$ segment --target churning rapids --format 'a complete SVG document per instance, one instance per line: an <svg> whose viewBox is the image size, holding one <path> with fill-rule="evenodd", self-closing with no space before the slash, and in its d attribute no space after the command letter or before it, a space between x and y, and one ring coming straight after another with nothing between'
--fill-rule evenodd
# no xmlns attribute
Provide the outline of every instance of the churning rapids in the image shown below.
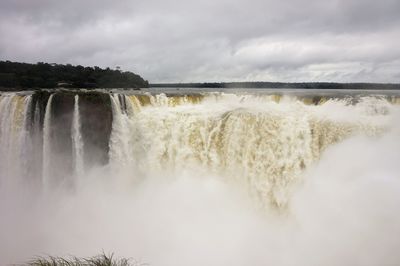
<svg viewBox="0 0 400 266"><path fill-rule="evenodd" d="M20 263L39 255L64 255L90 256L103 251L155 265L238 265L400 265L400 232L400 113L399 96L373 94L361 96L335 97L280 95L276 93L226 93L216 92L184 94L172 94L128 92L43 91L32 93L0 93L0 265Z"/></svg>

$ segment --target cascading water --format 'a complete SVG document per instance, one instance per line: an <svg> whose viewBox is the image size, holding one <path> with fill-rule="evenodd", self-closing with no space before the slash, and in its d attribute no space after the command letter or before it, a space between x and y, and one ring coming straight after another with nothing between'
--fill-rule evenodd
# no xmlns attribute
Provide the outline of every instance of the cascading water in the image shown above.
<svg viewBox="0 0 400 266"><path fill-rule="evenodd" d="M133 109L130 102L128 101L129 106L126 106L126 96L117 94L115 95L110 95L110 99L112 108L113 118L112 131L110 141L110 153L109 155L111 163L118 166L133 163L133 152L131 149L132 147L130 137L130 118L133 114Z"/></svg>
<svg viewBox="0 0 400 266"><path fill-rule="evenodd" d="M72 125L72 132L73 154L73 162L75 175L80 176L82 176L84 168L83 153L83 145L81 133L81 122L79 108L79 96L75 94L74 101L75 101L74 105L74 109Z"/></svg>
<svg viewBox="0 0 400 266"><path fill-rule="evenodd" d="M397 96L336 97L328 96L286 96L257 93L240 93L156 94L125 91L116 92L46 91L29 94L11 93L0 94L0 214L0 264L17 263L41 254L88 256L103 250L147 261L152 265L333 265L398 264L400 258L397 254L400 218L396 211L400 203L398 173L400 111Z"/></svg>
<svg viewBox="0 0 400 266"><path fill-rule="evenodd" d="M28 153L29 143L27 127L29 118L28 118L31 101L31 96L25 96L25 97L13 94L5 95L0 98L0 154L1 158L0 163L0 169L2 169L0 176L0 182L14 183L13 178L17 178L27 175L27 162L30 155Z"/></svg>
<svg viewBox="0 0 400 266"><path fill-rule="evenodd" d="M380 113L366 114L362 111L352 119L340 120L319 113L320 106L308 106L295 99L284 99L278 104L278 97L245 95L219 94L206 96L200 101L195 97L191 103L186 96L168 97L162 94L157 96L147 95L134 96L118 95L111 95L114 120L110 143L111 158L116 162L134 163L136 168L145 173L169 170L180 172L188 168L200 167L208 169L221 176L242 182L261 203L282 206L286 205L290 192L290 185L300 180L305 169L319 158L322 151L328 146L358 132L375 136L383 128ZM350 108L346 102L333 102L324 103L328 105L335 105L339 108ZM376 101L377 106L385 105L386 101ZM142 101L142 97L148 97L149 101Z"/></svg>
<svg viewBox="0 0 400 266"><path fill-rule="evenodd" d="M49 98L45 109L45 112L43 128L43 169L42 167L43 174L42 178L43 182L43 187L46 191L47 187L48 189L50 176L51 160L52 155L51 150L51 115L52 117L51 112L52 102L54 95L53 93Z"/></svg>

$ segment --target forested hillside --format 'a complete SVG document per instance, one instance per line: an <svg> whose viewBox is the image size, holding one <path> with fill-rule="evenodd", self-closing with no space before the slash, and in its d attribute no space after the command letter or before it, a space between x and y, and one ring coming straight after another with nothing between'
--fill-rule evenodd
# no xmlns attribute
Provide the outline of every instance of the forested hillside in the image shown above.
<svg viewBox="0 0 400 266"><path fill-rule="evenodd" d="M0 88L16 89L33 88L54 88L58 87L73 88L139 88L148 87L148 82L138 75L127 71L113 70L109 68L103 69L96 66L94 67L74 66L69 64L65 65L44 63L40 62L36 64L20 63L5 61L0 61Z"/></svg>

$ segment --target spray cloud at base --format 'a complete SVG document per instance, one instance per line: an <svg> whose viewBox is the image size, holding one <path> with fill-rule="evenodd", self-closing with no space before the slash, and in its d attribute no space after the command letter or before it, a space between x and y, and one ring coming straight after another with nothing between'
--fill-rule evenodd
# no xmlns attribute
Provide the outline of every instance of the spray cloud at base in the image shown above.
<svg viewBox="0 0 400 266"><path fill-rule="evenodd" d="M313 264L336 265L397 264L399 260L396 250L399 246L399 217L396 211L400 198L396 193L400 187L398 176L399 134L398 121L400 117L395 99L382 97L366 97L358 99L321 99L316 103L300 97L281 97L276 95L228 94L209 94L186 96L107 94L91 97L82 93L67 95L56 93L49 95L1 95L0 107L10 113L1 112L1 211L2 215L0 248L2 264L20 262L39 254L90 256L102 250L148 262L152 265L308 265ZM94 105L102 117L96 120L88 110Z"/></svg>

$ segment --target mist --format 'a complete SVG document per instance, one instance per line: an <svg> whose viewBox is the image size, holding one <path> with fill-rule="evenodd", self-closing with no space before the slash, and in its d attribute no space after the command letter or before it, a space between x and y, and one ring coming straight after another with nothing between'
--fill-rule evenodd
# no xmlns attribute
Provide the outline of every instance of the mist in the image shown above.
<svg viewBox="0 0 400 266"><path fill-rule="evenodd" d="M400 157L398 145L389 136L379 140L360 138L350 139L328 150L319 163L309 172L291 200L289 209L280 214L272 210L264 212L253 208L249 199L237 188L229 186L216 177L191 173L174 177L158 176L134 185L128 185L116 175L104 174L106 169L97 169L88 175L84 183L75 192L60 190L38 198L26 191L14 191L1 200L1 264L23 262L35 256L49 254L63 256L71 255L88 256L102 252L114 252L118 256L130 257L153 265L294 265L396 265L400 259L397 252L399 246L400 218L397 212L400 197L398 193L400 186L398 175L400 168L396 160Z"/></svg>

